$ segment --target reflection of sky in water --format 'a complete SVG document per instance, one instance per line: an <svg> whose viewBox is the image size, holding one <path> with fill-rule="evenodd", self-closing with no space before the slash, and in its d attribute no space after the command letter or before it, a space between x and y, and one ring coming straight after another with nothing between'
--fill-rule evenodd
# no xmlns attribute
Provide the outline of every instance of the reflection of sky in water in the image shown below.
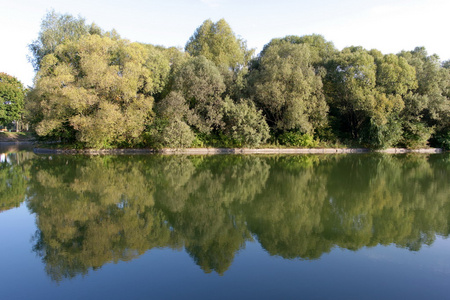
<svg viewBox="0 0 450 300"><path fill-rule="evenodd" d="M404 249L393 246L380 246L372 248L364 248L358 252L369 260L383 264L391 264L400 268L412 265L417 272L427 272L448 276L450 275L450 239L446 239L438 236L431 246L423 245L420 251L406 251Z"/></svg>

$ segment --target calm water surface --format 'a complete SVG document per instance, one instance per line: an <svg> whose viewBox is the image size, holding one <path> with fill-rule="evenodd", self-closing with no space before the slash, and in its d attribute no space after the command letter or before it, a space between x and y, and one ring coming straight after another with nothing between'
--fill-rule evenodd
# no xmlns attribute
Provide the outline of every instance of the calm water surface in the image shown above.
<svg viewBox="0 0 450 300"><path fill-rule="evenodd" d="M0 299L228 299L232 298L267 299L448 299L450 295L450 195L450 155L385 155L379 154L252 156L225 155L211 156L75 156L38 155L12 147L3 147L0 158Z"/></svg>

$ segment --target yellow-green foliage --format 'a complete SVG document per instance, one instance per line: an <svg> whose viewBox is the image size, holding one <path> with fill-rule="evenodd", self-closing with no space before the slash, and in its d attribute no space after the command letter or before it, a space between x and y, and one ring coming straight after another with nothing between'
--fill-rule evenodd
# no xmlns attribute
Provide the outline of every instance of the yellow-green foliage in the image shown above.
<svg viewBox="0 0 450 300"><path fill-rule="evenodd" d="M94 35L87 35L76 41L72 41L58 46L55 52L44 57L41 63L41 68L36 77L35 88L30 98L31 103L29 107L34 112L37 134L41 136L52 136L61 137L82 142L88 147L99 148L136 142L151 118L153 102L152 93L161 89L161 84L154 81L155 73L146 67L150 51L140 44Z"/></svg>

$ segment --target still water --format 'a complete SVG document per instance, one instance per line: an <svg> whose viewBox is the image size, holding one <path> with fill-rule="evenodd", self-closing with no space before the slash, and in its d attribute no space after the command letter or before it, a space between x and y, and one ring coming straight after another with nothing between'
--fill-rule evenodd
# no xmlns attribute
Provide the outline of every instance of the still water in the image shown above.
<svg viewBox="0 0 450 300"><path fill-rule="evenodd" d="M450 293L450 154L418 155L355 154L329 155L242 156L234 155L200 156L90 156L35 155L31 152L7 148L0 157L0 299L344 299L449 299Z"/></svg>

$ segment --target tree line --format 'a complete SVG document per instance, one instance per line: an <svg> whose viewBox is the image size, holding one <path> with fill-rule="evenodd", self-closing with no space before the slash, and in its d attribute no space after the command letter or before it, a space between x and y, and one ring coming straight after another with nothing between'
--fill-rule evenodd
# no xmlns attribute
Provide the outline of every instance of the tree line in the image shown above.
<svg viewBox="0 0 450 300"><path fill-rule="evenodd" d="M386 55L375 49L371 50L353 46L338 50L321 35L290 36L272 39L257 56L244 40L235 35L225 20L203 22L189 39L184 50L131 42L122 38L114 31L105 31L94 24L87 24L84 18L50 12L44 17L38 38L30 45L36 75L33 88L27 93L26 108L27 119L40 137L59 140L77 147L103 148L118 147L186 147L195 146L256 147L267 144L301 147L332 146L340 145L379 148L398 146L416 148L430 146L450 148L450 61L440 62L438 55L429 55L424 47Z"/></svg>

